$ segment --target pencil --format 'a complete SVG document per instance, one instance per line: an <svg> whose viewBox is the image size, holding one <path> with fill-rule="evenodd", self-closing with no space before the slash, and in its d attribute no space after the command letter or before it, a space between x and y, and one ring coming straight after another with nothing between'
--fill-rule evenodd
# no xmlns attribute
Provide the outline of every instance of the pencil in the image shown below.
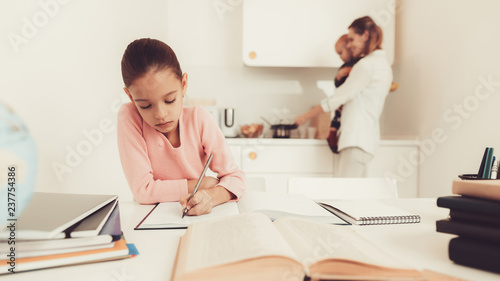
<svg viewBox="0 0 500 281"><path fill-rule="evenodd" d="M200 176L193 192L188 199L187 202L189 202L199 189L199 186L206 172L213 157L213 154L211 154L208 159L202 172ZM184 218L184 217L189 210L187 207L186 207L183 212L182 218Z"/></svg>

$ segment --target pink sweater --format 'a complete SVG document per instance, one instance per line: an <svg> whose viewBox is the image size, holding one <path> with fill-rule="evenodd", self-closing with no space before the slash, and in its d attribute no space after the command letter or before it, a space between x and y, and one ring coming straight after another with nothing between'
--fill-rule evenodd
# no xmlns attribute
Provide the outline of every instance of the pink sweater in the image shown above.
<svg viewBox="0 0 500 281"><path fill-rule="evenodd" d="M187 180L198 179L210 154L214 154L212 161L209 168L219 176L219 184L231 192L238 198L243 194L245 186L243 173L238 167L218 126L208 111L201 107L184 107L180 117L179 124L181 145L175 149L163 134L150 126L143 120L135 106L131 102L122 106L118 114L117 132L119 153L123 170L134 197L139 203L148 204L170 201L177 201L188 193Z"/></svg>

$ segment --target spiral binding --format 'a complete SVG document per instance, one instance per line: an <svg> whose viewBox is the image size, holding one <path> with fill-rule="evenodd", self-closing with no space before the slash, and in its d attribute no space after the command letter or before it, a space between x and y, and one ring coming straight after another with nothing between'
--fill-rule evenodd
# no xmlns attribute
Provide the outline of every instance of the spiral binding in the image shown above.
<svg viewBox="0 0 500 281"><path fill-rule="evenodd" d="M394 216L372 217L360 217L359 222L360 225L372 225L393 224L400 224L419 223L421 219L419 215L409 215L405 216Z"/></svg>

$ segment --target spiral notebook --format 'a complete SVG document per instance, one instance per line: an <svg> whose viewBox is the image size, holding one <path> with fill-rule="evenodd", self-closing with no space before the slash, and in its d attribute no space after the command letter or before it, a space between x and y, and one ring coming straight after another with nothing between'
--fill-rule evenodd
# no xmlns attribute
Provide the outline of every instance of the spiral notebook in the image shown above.
<svg viewBox="0 0 500 281"><path fill-rule="evenodd" d="M400 224L419 223L421 219L419 215L393 206L388 205L378 201L368 200L323 200L317 203L326 209L339 217L345 221L354 225L372 225L395 224Z"/></svg>

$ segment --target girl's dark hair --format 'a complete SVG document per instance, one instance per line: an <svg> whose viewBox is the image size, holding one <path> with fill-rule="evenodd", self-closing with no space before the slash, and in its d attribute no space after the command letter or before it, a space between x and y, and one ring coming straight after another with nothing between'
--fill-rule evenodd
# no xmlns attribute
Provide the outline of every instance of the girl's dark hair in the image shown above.
<svg viewBox="0 0 500 281"><path fill-rule="evenodd" d="M121 70L124 83L127 88L138 78L139 78L150 71L160 71L169 69L180 80L182 80L182 72L176 56L173 50L168 45L161 41L155 39L143 38L131 42L127 47L123 55L121 62Z"/></svg>
<svg viewBox="0 0 500 281"><path fill-rule="evenodd" d="M356 34L361 35L366 31L368 32L368 39L365 46L364 54L366 55L377 49L381 49L382 42L383 38L383 32L381 28L375 23L371 17L366 16L357 19L353 21L349 27L349 29L352 28Z"/></svg>

